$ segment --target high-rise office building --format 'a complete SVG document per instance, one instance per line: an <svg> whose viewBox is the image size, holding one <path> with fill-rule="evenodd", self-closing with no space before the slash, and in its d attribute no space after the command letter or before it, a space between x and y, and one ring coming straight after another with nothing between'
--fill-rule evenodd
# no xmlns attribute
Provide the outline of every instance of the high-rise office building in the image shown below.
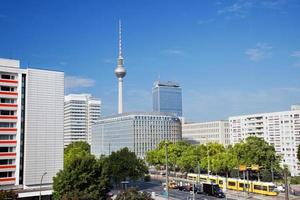
<svg viewBox="0 0 300 200"><path fill-rule="evenodd" d="M156 81L153 86L152 90L153 100L153 111L156 112L172 113L180 117L182 116L182 91L180 85L176 83L168 81L167 82L157 81Z"/></svg>
<svg viewBox="0 0 300 200"><path fill-rule="evenodd" d="M214 142L222 144L226 146L230 144L229 123L226 119L221 121L202 122L196 123L186 123L182 125L182 136L183 140L185 140L193 144L204 144Z"/></svg>
<svg viewBox="0 0 300 200"><path fill-rule="evenodd" d="M282 164L286 164L289 168L292 176L300 175L300 168L299 161L297 158L297 150L300 143L300 111L299 106L292 106L292 109L289 111L255 114L230 117L229 119L230 127L230 140L232 144L234 144L239 142L250 136L256 136L264 139L270 144L274 146L276 152L283 157Z"/></svg>
<svg viewBox="0 0 300 200"><path fill-rule="evenodd" d="M101 111L101 99L93 97L89 94L70 94L65 96L64 111L64 146L66 146L73 142L78 141L85 141L91 144L91 127L94 122L100 119Z"/></svg>
<svg viewBox="0 0 300 200"><path fill-rule="evenodd" d="M64 90L64 73L62 72L37 69L21 69L18 60L0 59L0 158L0 185L1 189L18 188L23 189L39 187L41 183L41 178L43 175L43 181L42 186L51 186L53 178L59 170L63 168L63 112Z"/></svg>
<svg viewBox="0 0 300 200"><path fill-rule="evenodd" d="M168 140L174 142L181 140L181 122L179 118L174 115L159 113L152 113L141 112L137 113L126 113L105 118L103 118L94 124L92 128L92 138L91 153L97 156L104 155L109 155L111 151L116 151L127 146L131 151L135 152L138 157L144 158L147 151L155 149L160 142L164 140Z"/></svg>

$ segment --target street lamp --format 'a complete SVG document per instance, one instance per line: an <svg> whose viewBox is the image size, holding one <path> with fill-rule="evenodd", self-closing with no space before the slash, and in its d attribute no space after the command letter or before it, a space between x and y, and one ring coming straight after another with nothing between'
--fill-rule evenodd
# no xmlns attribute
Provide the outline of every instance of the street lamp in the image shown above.
<svg viewBox="0 0 300 200"><path fill-rule="evenodd" d="M46 172L45 171L41 177L40 186L40 191L39 200L41 200L41 190L43 177L48 173Z"/></svg>
<svg viewBox="0 0 300 200"><path fill-rule="evenodd" d="M169 200L169 181L168 179L169 177L168 172L169 174L168 167L168 141L165 141L165 151L166 167L166 189L167 199Z"/></svg>

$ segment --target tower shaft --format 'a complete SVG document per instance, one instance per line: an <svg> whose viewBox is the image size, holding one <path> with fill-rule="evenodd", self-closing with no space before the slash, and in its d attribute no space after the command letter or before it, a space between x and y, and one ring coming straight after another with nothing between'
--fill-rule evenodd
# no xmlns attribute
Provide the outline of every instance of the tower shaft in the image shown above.
<svg viewBox="0 0 300 200"><path fill-rule="evenodd" d="M118 114L122 114L123 110L123 78L118 78Z"/></svg>

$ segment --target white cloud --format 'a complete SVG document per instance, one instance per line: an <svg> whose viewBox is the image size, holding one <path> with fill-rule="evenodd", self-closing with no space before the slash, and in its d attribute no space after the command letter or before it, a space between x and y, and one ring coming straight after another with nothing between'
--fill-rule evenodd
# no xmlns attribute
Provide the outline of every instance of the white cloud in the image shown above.
<svg viewBox="0 0 300 200"><path fill-rule="evenodd" d="M254 61L258 61L262 60L268 56L270 55L270 51L272 48L271 46L265 43L257 43L255 48L251 48L246 50L245 53L248 56L250 60Z"/></svg>
<svg viewBox="0 0 300 200"><path fill-rule="evenodd" d="M185 52L179 49L166 49L162 51L162 54L173 56L181 56L185 55Z"/></svg>
<svg viewBox="0 0 300 200"><path fill-rule="evenodd" d="M296 60L296 62L294 64L295 67L300 67L300 51L295 51L291 53L291 56L295 58Z"/></svg>
<svg viewBox="0 0 300 200"><path fill-rule="evenodd" d="M78 76L66 76L65 79L65 89L79 88L88 87L93 87L95 84L95 80L87 78L85 78Z"/></svg>
<svg viewBox="0 0 300 200"><path fill-rule="evenodd" d="M209 24L215 21L215 19L213 18L209 18L211 19L203 20L198 20L197 23L199 25Z"/></svg>
<svg viewBox="0 0 300 200"><path fill-rule="evenodd" d="M275 9L277 10L282 9L285 4L286 4L287 0L236 0L234 3L226 6L224 6L216 12L220 15L224 15L226 20L227 19L238 18L243 18L247 17L252 10L252 9L256 8L271 9ZM228 2L224 1L222 3L216 4L220 6Z"/></svg>
<svg viewBox="0 0 300 200"><path fill-rule="evenodd" d="M104 63L108 63L111 64L116 62L114 60L110 58L107 58L103 60Z"/></svg>
<svg viewBox="0 0 300 200"><path fill-rule="evenodd" d="M263 0L265 1L261 1L261 5L266 8L273 9L278 9L282 8L282 6L288 1L284 0Z"/></svg>
<svg viewBox="0 0 300 200"><path fill-rule="evenodd" d="M253 6L253 1L239 0L233 4L222 8L217 11L218 14L221 15L230 15L226 17L228 18L237 17L242 18L246 17L248 14L250 10Z"/></svg>
<svg viewBox="0 0 300 200"><path fill-rule="evenodd" d="M64 61L60 61L59 64L61 66L66 66L68 63Z"/></svg>
<svg viewBox="0 0 300 200"><path fill-rule="evenodd" d="M300 51L295 51L291 53L292 58L293 57L300 58Z"/></svg>

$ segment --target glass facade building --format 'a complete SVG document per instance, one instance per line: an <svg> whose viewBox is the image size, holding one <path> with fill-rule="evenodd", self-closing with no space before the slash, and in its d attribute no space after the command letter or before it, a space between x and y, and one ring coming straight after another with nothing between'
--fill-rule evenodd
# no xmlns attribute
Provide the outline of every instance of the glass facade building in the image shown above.
<svg viewBox="0 0 300 200"><path fill-rule="evenodd" d="M180 86L176 83L168 81L167 82L157 81L156 81L153 86L152 90L153 100L153 111L156 112L172 113L180 117L182 116L182 91Z"/></svg>
<svg viewBox="0 0 300 200"><path fill-rule="evenodd" d="M127 147L132 151L135 152L138 157L144 158L147 151L155 149L160 142L164 140L168 140L172 142L176 142L182 139L181 121L177 116L168 114L158 113L148 113L143 112L139 113L126 113L104 118L92 125L92 136L91 153L97 156L104 155L109 155L112 151L117 151L122 148Z"/></svg>

